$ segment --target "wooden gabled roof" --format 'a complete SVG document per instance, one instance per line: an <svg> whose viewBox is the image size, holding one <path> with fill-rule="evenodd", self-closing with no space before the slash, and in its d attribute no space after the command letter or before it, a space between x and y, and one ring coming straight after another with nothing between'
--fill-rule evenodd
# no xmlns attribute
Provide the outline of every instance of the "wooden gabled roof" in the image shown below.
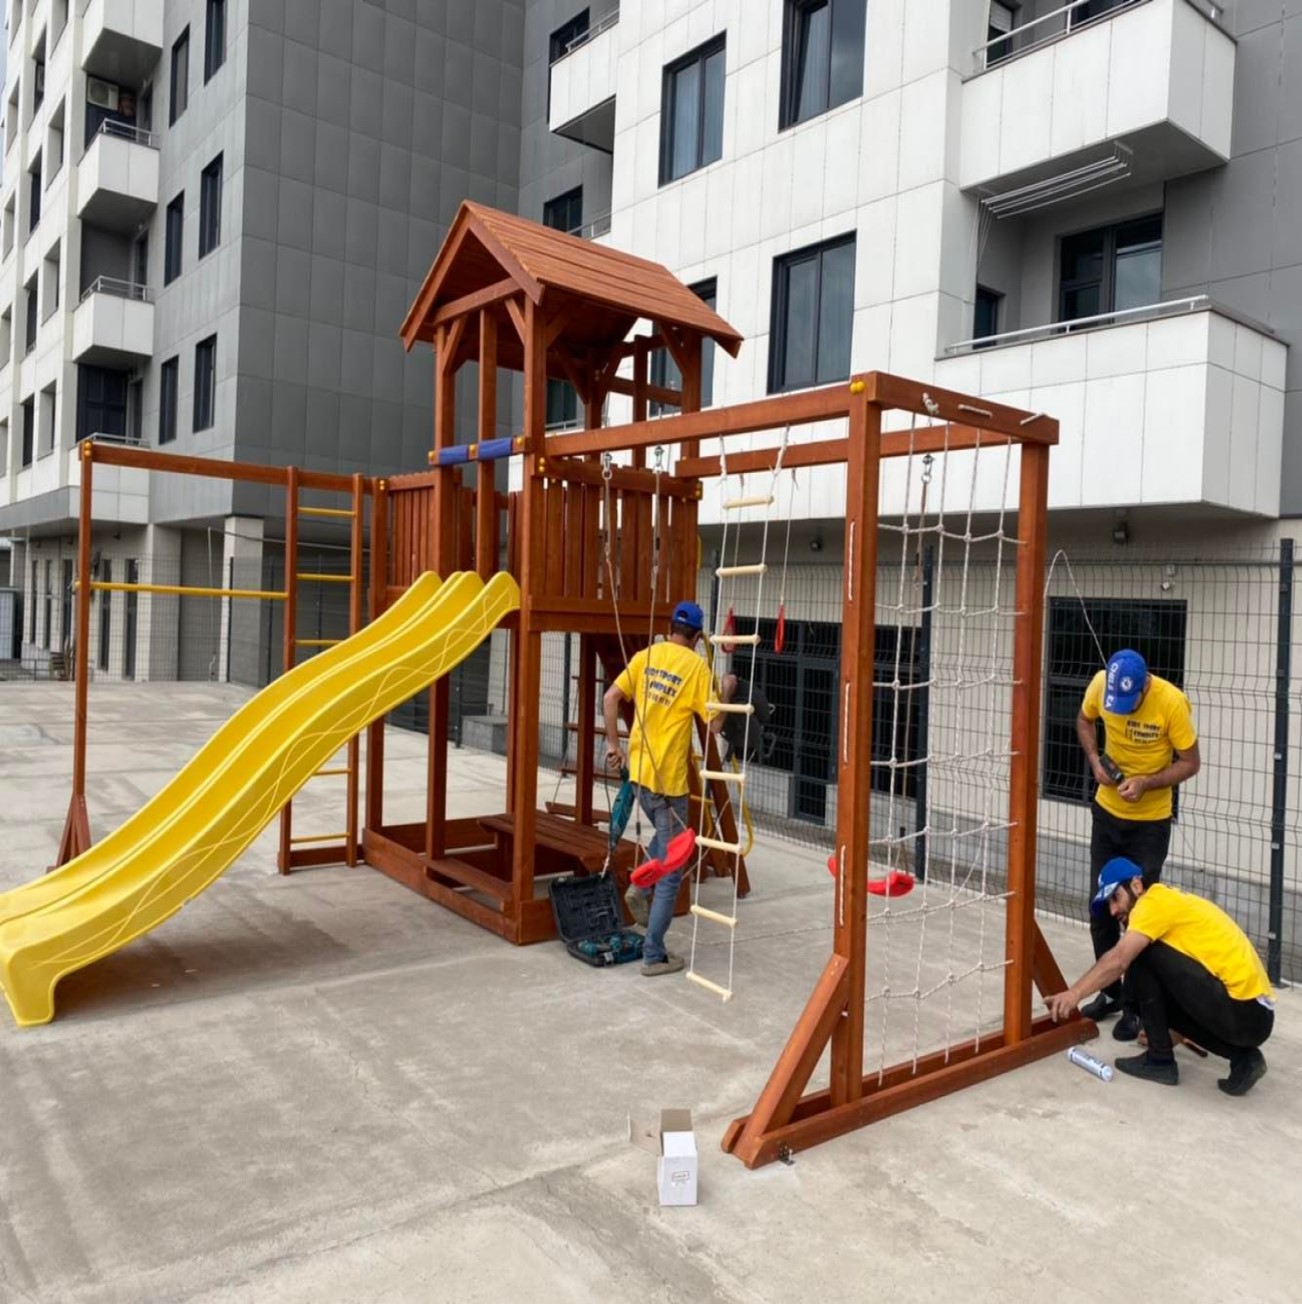
<svg viewBox="0 0 1302 1304"><path fill-rule="evenodd" d="M565 297L582 303L583 311L575 314L561 334L562 342L586 348L610 348L622 342L639 318L682 328L700 337L709 337L735 357L744 338L662 265L563 233L501 211L465 200L399 332L409 350L418 340L434 341L434 317L440 308L510 280L535 303Z"/></svg>

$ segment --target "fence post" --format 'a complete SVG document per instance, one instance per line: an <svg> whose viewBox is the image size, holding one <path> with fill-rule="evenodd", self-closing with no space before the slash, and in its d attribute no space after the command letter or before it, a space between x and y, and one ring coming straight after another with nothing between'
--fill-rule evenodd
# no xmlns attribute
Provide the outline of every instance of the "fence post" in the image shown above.
<svg viewBox="0 0 1302 1304"><path fill-rule="evenodd" d="M925 830L928 823L928 772L926 758L929 753L929 687L931 658L932 611L934 575L934 549L929 544L924 552L920 627L915 661L917 680L922 686L918 693L918 718L917 755L923 758L916 769L914 875L920 881L925 881L927 868L927 840Z"/></svg>
<svg viewBox="0 0 1302 1304"><path fill-rule="evenodd" d="M231 683L231 676L232 635L233 623L233 598L228 595L226 599L227 610L226 631L225 682ZM233 554L228 560L228 577L227 586L229 590L234 590L235 560Z"/></svg>
<svg viewBox="0 0 1302 1304"><path fill-rule="evenodd" d="M1279 984L1281 977L1285 851L1285 819L1288 783L1289 703L1294 565L1294 539L1285 537L1280 542L1277 632L1274 752L1267 970L1272 983Z"/></svg>

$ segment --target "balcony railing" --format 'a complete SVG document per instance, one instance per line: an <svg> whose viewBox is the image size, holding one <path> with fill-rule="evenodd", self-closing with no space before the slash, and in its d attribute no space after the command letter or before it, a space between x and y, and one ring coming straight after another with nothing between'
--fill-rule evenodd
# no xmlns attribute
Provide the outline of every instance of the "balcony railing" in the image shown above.
<svg viewBox="0 0 1302 1304"><path fill-rule="evenodd" d="M1144 0L1117 0L1107 9L1092 15L1083 14L1079 11L1098 0L1072 0L1067 4L985 42L974 50L977 72L982 71L1006 60L1026 53L1059 38L1070 35L1094 23L1107 19L1120 9L1131 7Z"/></svg>
<svg viewBox="0 0 1302 1304"><path fill-rule="evenodd" d="M124 434L94 431L77 437L75 442L80 443L90 440L106 443L129 446L139 446L144 442L141 433L128 433Z"/></svg>
<svg viewBox="0 0 1302 1304"><path fill-rule="evenodd" d="M154 291L147 286L134 282L107 276L100 276L90 283L80 297L79 303L83 303L96 294L103 294L151 304L154 300Z"/></svg>
<svg viewBox="0 0 1302 1304"><path fill-rule="evenodd" d="M598 214L585 223L580 224L566 233L584 239L595 239L610 232L611 228L612 215L610 209Z"/></svg>
<svg viewBox="0 0 1302 1304"><path fill-rule="evenodd" d="M1271 328L1225 308L1205 294L1168 301L990 335L961 341L945 347L943 356L951 356L1006 345L1027 343L1100 328L1141 322L1203 311L1214 310L1220 315L1272 337L1275 333Z"/></svg>
<svg viewBox="0 0 1302 1304"><path fill-rule="evenodd" d="M104 119L95 134L109 136L157 150L159 146L159 138L157 134L134 126L130 124L110 119Z"/></svg>
<svg viewBox="0 0 1302 1304"><path fill-rule="evenodd" d="M597 22L568 42L564 50L553 63L558 62L619 22L620 18L620 9L616 7Z"/></svg>

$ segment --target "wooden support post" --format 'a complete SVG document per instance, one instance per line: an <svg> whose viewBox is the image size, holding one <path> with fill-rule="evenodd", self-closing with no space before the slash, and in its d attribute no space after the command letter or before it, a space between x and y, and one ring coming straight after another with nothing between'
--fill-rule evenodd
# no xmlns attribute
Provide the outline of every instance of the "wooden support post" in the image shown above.
<svg viewBox="0 0 1302 1304"><path fill-rule="evenodd" d="M514 737L512 809L515 823L512 850L512 894L510 908L518 930L526 904L533 899L539 737L538 714L532 705L538 702L541 689L541 634L530 626L535 586L543 571L544 483L537 456L524 458L522 491L519 500L521 615L514 644L515 658L513 727ZM524 386L524 432L531 448L541 448L545 424L546 356L544 315L531 299L525 301Z"/></svg>
<svg viewBox="0 0 1302 1304"><path fill-rule="evenodd" d="M1042 444L1023 444L1021 454L1015 606L1017 611L1013 653L1011 757L1009 779L1008 897L1006 911L1006 968L1004 991L1004 1033L1007 1044L1014 1045L1029 1036L1032 1028L1031 989L1036 963L1037 927L1035 917L1036 839L1038 816L1038 751L1041 705L1041 657L1044 616L1044 575L1046 558L1049 447Z"/></svg>
<svg viewBox="0 0 1302 1304"><path fill-rule="evenodd" d="M446 799L450 705L450 683L444 676L428 689L428 772L425 853L429 859L441 859L445 854ZM433 488L428 552L421 560L422 568L435 570L444 581L457 569L455 522L456 483L450 468L437 475ZM434 447L436 451L455 444L455 351L466 319L438 328L436 335L435 403Z"/></svg>
<svg viewBox="0 0 1302 1304"><path fill-rule="evenodd" d="M499 544L494 462L479 462L477 470L476 530L476 571L486 582L498 568ZM497 399L497 318L493 309L486 308L480 311L480 336L478 390L478 439L481 443L495 438Z"/></svg>
<svg viewBox="0 0 1302 1304"><path fill-rule="evenodd" d="M648 339L643 336L638 336L634 339L633 368L633 421L644 422L648 417L647 387L649 380L649 356ZM644 468L647 462L647 448L641 447L633 450L633 467Z"/></svg>
<svg viewBox="0 0 1302 1304"><path fill-rule="evenodd" d="M358 472L353 478L352 511L350 546L349 636L356 635L362 628L363 615L362 608L364 573L363 559L364 545L365 477ZM360 733L350 738L347 749L346 808L346 847L345 862L349 867L356 866L359 842Z"/></svg>
<svg viewBox="0 0 1302 1304"><path fill-rule="evenodd" d="M86 799L86 753L87 747L90 609L92 595L90 569L93 522L93 483L94 445L87 440L80 445L80 469L81 473L77 565L77 598L74 658L74 745L72 791L55 867L62 866L89 849L91 840Z"/></svg>
<svg viewBox="0 0 1302 1304"><path fill-rule="evenodd" d="M389 568L388 519L388 492L386 480L376 480L372 497L371 519L370 618L374 622L385 610ZM368 727L365 829L378 833L383 826L384 749L385 720L381 718Z"/></svg>
<svg viewBox="0 0 1302 1304"><path fill-rule="evenodd" d="M577 695L578 693L575 817L579 824L592 824L596 730L599 723L596 712L597 659L593 635L581 634L579 640Z"/></svg>
<svg viewBox="0 0 1302 1304"><path fill-rule="evenodd" d="M297 627L297 587L295 579L298 568L299 471L295 466L287 470L285 508L284 576L283 648L282 673L294 668ZM292 800L287 802L281 810L278 867L280 874L287 875L291 872L292 830Z"/></svg>

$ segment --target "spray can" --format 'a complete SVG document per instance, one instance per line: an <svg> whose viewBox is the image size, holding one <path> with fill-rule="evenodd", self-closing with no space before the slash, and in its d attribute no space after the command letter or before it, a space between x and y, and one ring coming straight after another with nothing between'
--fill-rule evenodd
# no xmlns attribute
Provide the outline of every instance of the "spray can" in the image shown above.
<svg viewBox="0 0 1302 1304"><path fill-rule="evenodd" d="M1071 1047L1067 1053L1067 1058L1074 1064L1106 1082L1112 1081L1114 1072L1112 1066L1104 1063L1079 1047Z"/></svg>

